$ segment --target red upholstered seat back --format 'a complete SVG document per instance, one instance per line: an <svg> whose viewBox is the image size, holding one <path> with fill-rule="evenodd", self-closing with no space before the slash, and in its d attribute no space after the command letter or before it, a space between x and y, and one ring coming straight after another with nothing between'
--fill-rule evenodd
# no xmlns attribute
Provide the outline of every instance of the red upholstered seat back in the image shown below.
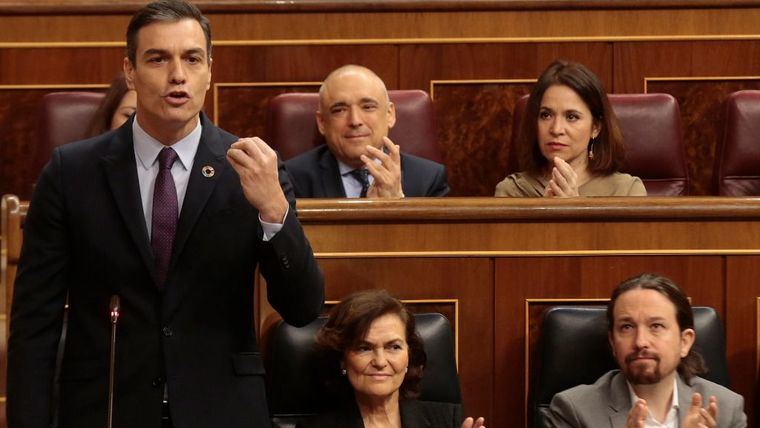
<svg viewBox="0 0 760 428"><path fill-rule="evenodd" d="M85 138L91 121L97 109L104 97L104 93L90 92L54 92L45 95L42 102L41 113L42 137L41 146L38 152L37 166L41 169L47 162L52 149L58 146Z"/></svg>
<svg viewBox="0 0 760 428"><path fill-rule="evenodd" d="M681 126L680 111L677 101L669 94L609 94L609 99L618 118L626 147L626 159L622 171L641 178L650 196L679 196L687 194L689 181ZM520 97L516 104L513 115L514 126L512 131L508 169L508 174L518 171L516 143L521 124L522 117L527 104L528 96Z"/></svg>
<svg viewBox="0 0 760 428"><path fill-rule="evenodd" d="M732 93L726 101L724 137L717 150L714 174L714 182L717 194L728 196L760 196L760 90L746 90Z"/></svg>
<svg viewBox="0 0 760 428"><path fill-rule="evenodd" d="M320 135L316 124L315 113L318 107L319 98L317 93L286 93L274 97L269 103L267 126L267 142L286 160L324 143L324 138ZM442 163L442 157L437 141L432 101L426 92L419 90L390 90L389 95L396 108L396 123L389 133L389 138L401 147L401 151Z"/></svg>

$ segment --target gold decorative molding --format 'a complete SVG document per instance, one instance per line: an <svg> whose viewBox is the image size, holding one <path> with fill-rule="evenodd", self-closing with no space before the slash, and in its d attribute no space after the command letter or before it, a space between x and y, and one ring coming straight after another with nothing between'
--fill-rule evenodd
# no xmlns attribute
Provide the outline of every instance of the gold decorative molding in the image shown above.
<svg viewBox="0 0 760 428"><path fill-rule="evenodd" d="M760 40L760 34L728 34L726 35L667 35L645 36L554 36L532 37L435 37L413 38L374 38L340 39L331 38L321 39L284 39L262 40L219 40L211 42L213 47L223 47L227 46L238 47L252 46L257 47L280 46L342 45L366 45L389 44L398 45L421 44L507 44L528 43L532 44L543 43L602 42L651 42L674 41L725 41ZM76 42L0 42L0 49L29 49L62 48L124 47L127 44L123 41L103 41L91 42L80 41Z"/></svg>
<svg viewBox="0 0 760 428"><path fill-rule="evenodd" d="M25 90L48 89L65 89L69 90L74 89L104 89L109 87L109 83L104 83L102 84L31 84L9 85L0 85L0 90Z"/></svg>
<svg viewBox="0 0 760 428"><path fill-rule="evenodd" d="M323 259L358 258L404 258L419 257L423 258L434 257L444 258L449 257L531 257L544 256L548 257L565 256L572 257L595 256L619 256L642 255L671 255L675 256L684 255L760 255L760 249L655 249L651 250L600 250L532 251L413 251L363 252L315 252L315 257Z"/></svg>

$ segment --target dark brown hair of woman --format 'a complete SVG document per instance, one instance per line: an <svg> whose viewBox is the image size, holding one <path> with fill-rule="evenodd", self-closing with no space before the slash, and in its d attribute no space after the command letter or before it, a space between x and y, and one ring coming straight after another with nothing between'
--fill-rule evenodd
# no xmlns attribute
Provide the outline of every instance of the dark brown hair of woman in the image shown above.
<svg viewBox="0 0 760 428"><path fill-rule="evenodd" d="M414 318L400 301L381 288L353 293L346 297L330 311L328 320L316 336L318 354L320 358L320 376L330 392L344 399L353 399L353 389L346 376L341 374L341 363L346 351L358 345L365 337L373 321L382 316L389 314L397 315L404 324L409 355L408 371L400 388L400 397L405 398L416 398L419 394L420 383L424 366L426 362L426 355L421 337L417 334Z"/></svg>
<svg viewBox="0 0 760 428"><path fill-rule="evenodd" d="M87 137L94 137L110 130L113 116L121 101L124 96L129 90L125 81L124 75L120 74L113 79L109 88L103 100L96 111L89 125L88 130Z"/></svg>
<svg viewBox="0 0 760 428"><path fill-rule="evenodd" d="M547 171L550 162L541 154L537 134L537 124L544 92L553 85L563 85L572 89L585 103L592 115L594 122L601 126L599 135L589 143L589 148L593 148L594 157L588 159L588 171L594 175L604 176L619 171L622 166L625 155L623 140L618 121L599 78L585 66L579 63L557 60L551 64L541 75L532 90L523 116L517 143L520 169L534 176L543 176Z"/></svg>

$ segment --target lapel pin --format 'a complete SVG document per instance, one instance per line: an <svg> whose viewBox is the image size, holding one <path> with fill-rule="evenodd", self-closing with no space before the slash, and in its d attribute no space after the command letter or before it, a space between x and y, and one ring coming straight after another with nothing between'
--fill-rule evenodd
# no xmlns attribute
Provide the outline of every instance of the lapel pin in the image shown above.
<svg viewBox="0 0 760 428"><path fill-rule="evenodd" d="M203 176L207 178L212 178L215 174L215 170L212 166L208 165L202 167L201 171Z"/></svg>

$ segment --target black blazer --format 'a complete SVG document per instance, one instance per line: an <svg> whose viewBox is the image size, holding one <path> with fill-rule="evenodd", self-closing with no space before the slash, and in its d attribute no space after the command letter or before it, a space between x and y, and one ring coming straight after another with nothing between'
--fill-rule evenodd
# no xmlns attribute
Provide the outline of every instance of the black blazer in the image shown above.
<svg viewBox="0 0 760 428"><path fill-rule="evenodd" d="M238 176L225 158L227 148L238 138L214 126L205 116L201 115L203 129L178 224L174 250L163 291L156 286L156 274L140 199L132 137L132 119L116 131L55 149L39 180L26 218L24 241L13 301L8 356L8 387L7 414L10 428L50 426L52 385L56 349L61 330L64 301L69 295L68 328L61 375L60 426L81 428L106 426L110 329L109 300L114 293L121 297L121 317L118 321L114 421L114 428L159 428L164 383L167 382L172 417L177 427L260 427L269 425L261 359L258 351L253 320L253 285L257 262L267 281L269 301L290 324L305 325L317 316L323 304L323 279L295 213L295 202L287 174L280 168L280 182L291 205L282 230L269 242L263 242L257 211L245 200ZM204 166L212 166L216 173L208 179L200 172Z"/></svg>
<svg viewBox="0 0 760 428"><path fill-rule="evenodd" d="M286 161L286 168L292 180L296 197L303 198L346 198L337 161L325 143L300 155ZM406 197L444 196L449 193L446 169L444 165L423 158L401 153L402 188Z"/></svg>
<svg viewBox="0 0 760 428"><path fill-rule="evenodd" d="M414 400L400 400L399 404L403 428L460 428L463 420L461 404L457 404ZM340 406L332 411L312 417L297 424L295 428L365 428L357 404L353 401Z"/></svg>

